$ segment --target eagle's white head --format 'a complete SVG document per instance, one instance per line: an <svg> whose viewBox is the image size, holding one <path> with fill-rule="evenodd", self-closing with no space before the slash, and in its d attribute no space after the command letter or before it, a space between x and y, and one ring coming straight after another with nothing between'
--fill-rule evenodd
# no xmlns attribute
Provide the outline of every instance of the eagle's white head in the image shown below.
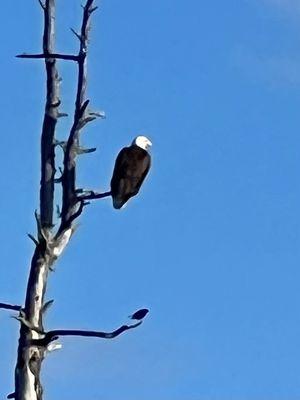
<svg viewBox="0 0 300 400"><path fill-rule="evenodd" d="M141 148L147 151L152 145L152 143L147 137L143 136L137 136L132 143L132 144L136 145Z"/></svg>

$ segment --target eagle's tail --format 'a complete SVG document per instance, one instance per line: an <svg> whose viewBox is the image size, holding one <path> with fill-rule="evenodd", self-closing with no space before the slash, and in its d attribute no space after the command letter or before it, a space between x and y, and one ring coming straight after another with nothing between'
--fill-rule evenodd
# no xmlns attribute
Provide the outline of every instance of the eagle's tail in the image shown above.
<svg viewBox="0 0 300 400"><path fill-rule="evenodd" d="M116 209L120 209L124 207L125 205L124 200L117 197L118 198L113 198L113 207Z"/></svg>

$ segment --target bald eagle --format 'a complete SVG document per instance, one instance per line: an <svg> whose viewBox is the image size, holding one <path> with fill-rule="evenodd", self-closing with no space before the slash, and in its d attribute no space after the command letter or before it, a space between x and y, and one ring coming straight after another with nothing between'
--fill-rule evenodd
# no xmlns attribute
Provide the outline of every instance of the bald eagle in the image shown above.
<svg viewBox="0 0 300 400"><path fill-rule="evenodd" d="M120 209L129 199L137 194L150 168L151 162L151 157L147 150L152 144L148 138L144 136L137 136L130 146L122 149L117 156L111 181L111 194L113 202L113 207L116 209Z"/></svg>

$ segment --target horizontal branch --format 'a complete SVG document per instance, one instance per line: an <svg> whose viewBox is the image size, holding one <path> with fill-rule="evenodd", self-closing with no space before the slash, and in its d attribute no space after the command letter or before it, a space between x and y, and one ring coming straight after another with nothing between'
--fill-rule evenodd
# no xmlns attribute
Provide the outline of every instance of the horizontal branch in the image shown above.
<svg viewBox="0 0 300 400"><path fill-rule="evenodd" d="M100 193L96 193L92 191L88 193L90 194L84 194L77 197L81 200L92 200L99 199L111 196L111 192L110 191L108 192Z"/></svg>
<svg viewBox="0 0 300 400"><path fill-rule="evenodd" d="M1 309L5 309L19 311L23 308L22 307L18 305L13 305L5 303L0 303L0 307Z"/></svg>
<svg viewBox="0 0 300 400"><path fill-rule="evenodd" d="M47 347L52 341L57 340L61 336L71 336L90 337L94 337L106 339L112 339L118 336L124 332L128 330L133 329L141 325L142 321L139 321L138 323L130 325L123 325L117 329L111 332L92 331L84 330L53 330L46 333L44 338L40 339L33 339L31 342L32 345Z"/></svg>
<svg viewBox="0 0 300 400"><path fill-rule="evenodd" d="M30 54L24 53L22 54L16 55L17 58L32 59L60 59L74 61L78 62L79 56L77 55L63 54L53 53L43 54L45 53L34 54Z"/></svg>

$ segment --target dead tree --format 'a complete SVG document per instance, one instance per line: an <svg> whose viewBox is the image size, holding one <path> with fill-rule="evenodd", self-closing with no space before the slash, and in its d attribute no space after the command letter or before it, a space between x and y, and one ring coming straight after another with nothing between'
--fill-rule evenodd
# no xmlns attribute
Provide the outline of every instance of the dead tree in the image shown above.
<svg viewBox="0 0 300 400"><path fill-rule="evenodd" d="M91 16L96 9L94 0L87 0L83 8L82 24L80 32L73 31L79 42L79 49L78 54L55 54L55 0L38 0L44 15L43 52L36 54L21 54L16 57L27 59L43 59L45 63L47 84L46 85L46 102L41 137L41 158L40 207L35 213L37 236L29 235L35 246L31 262L25 298L25 302L23 306L0 303L0 308L17 311L16 319L20 320L20 332L15 373L15 391L7 397L19 400L41 400L43 393L42 385L40 379L41 367L47 351L55 346L54 342L58 337L69 335L112 339L126 331L135 328L140 325L142 321L129 325L124 325L112 332L73 330L60 329L45 332L43 322L44 313L53 301L45 302L45 295L47 287L47 280L53 266L67 245L74 231L74 222L81 214L88 204L87 200L94 200L109 196L110 192L102 193L88 192L76 187L76 159L78 155L91 152L96 149L83 149L80 144L80 133L87 124L97 118L103 117L103 113L89 111L89 101L86 97L87 73L87 50ZM60 80L57 68L57 59L76 63L78 68L77 83L77 90L73 123L69 135L64 142L59 142L55 136L55 130L59 119L68 115L60 111L61 103L59 96ZM62 189L60 220L59 227L55 228L53 221L55 184L60 184ZM55 153L58 148L63 152L63 165L60 176L56 177Z"/></svg>

